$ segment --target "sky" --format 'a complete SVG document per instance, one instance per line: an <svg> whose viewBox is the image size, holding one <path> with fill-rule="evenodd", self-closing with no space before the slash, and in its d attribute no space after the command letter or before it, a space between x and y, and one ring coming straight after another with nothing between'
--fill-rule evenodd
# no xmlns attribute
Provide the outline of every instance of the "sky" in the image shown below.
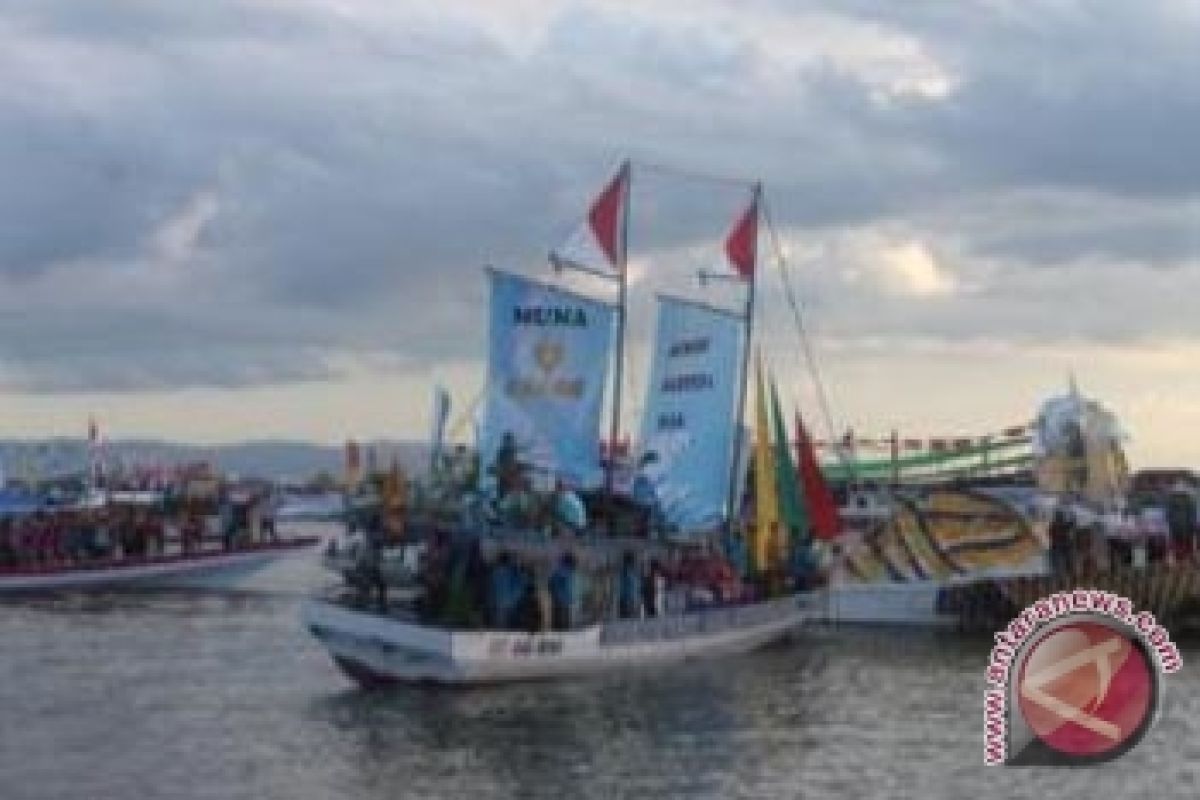
<svg viewBox="0 0 1200 800"><path fill-rule="evenodd" d="M738 298L696 286L695 269L718 263L720 239L746 198L748 181L760 180L830 402L833 428L916 437L989 433L1032 419L1041 400L1066 388L1069 374L1123 420L1134 465L1200 465L1200 46L1200 4L1194 0L931 0L921 3L669 0L607 1L210 0L205 3L0 0L0 436L81 435L93 413L112 437L151 436L202 442L426 436L433 384L448 386L461 413L483 384L486 263L548 277L544 255L573 229L593 196L624 157L634 159L630 243L633 275L627 420L637 416L651 325L649 296L664 288L733 304ZM763 259L760 342L788 401L817 418L815 386L783 296L779 259Z"/></svg>

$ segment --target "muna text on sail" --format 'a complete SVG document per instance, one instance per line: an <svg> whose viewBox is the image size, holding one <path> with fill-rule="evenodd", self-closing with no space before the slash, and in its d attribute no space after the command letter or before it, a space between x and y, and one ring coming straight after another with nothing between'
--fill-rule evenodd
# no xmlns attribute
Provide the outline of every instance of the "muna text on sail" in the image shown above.
<svg viewBox="0 0 1200 800"><path fill-rule="evenodd" d="M588 323L585 310L581 307L563 306L556 307L540 306L532 306L526 307L518 306L513 308L515 324L547 327L552 326L587 327Z"/></svg>

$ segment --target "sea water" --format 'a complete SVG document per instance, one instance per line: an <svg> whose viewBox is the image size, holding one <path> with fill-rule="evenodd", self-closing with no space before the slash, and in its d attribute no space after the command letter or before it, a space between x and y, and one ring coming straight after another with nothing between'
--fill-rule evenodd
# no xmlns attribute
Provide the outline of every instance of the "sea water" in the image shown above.
<svg viewBox="0 0 1200 800"><path fill-rule="evenodd" d="M406 798L719 798L842 797L983 798L1110 797L1194 798L1200 794L1200 669L1200 651L1183 646L1184 670L1166 680L1162 718L1146 740L1115 764L1077 770L982 767L982 691L989 640L946 633L840 630L808 631L796 641L742 657L579 681L469 690L413 688L366 692L354 689L298 624L298 602L304 593L328 581L311 553L298 555L254 577L238 594L166 592L59 596L0 601L0 799L105 798L356 800Z"/></svg>

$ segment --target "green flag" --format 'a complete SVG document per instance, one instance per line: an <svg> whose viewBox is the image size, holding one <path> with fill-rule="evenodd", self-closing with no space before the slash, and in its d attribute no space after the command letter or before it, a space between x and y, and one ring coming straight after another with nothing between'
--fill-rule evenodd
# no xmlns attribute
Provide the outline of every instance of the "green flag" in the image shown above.
<svg viewBox="0 0 1200 800"><path fill-rule="evenodd" d="M788 530L793 548L802 544L807 540L808 517L800 491L800 486L796 467L789 444L786 428L781 412L775 383L772 378L770 386L771 406L775 439L775 456L777 492L781 518Z"/></svg>

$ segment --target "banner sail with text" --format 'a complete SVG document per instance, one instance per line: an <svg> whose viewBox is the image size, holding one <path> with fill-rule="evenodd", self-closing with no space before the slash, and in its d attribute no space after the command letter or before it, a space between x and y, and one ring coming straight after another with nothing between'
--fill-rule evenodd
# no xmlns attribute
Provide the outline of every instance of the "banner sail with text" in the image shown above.
<svg viewBox="0 0 1200 800"><path fill-rule="evenodd" d="M738 383L740 350L744 321L740 315L683 299L659 296L657 329L642 427L643 474L651 481L659 504L668 522L683 531L698 531L715 527L723 521L734 440L734 416Z"/></svg>
<svg viewBox="0 0 1200 800"><path fill-rule="evenodd" d="M599 427L613 335L614 309L613 305L515 275L490 269L491 285L490 337L484 420L479 435L479 452L485 469L493 464L506 434L512 434L520 460L547 474L562 478L579 487L594 488L602 483L603 474L599 458Z"/></svg>

